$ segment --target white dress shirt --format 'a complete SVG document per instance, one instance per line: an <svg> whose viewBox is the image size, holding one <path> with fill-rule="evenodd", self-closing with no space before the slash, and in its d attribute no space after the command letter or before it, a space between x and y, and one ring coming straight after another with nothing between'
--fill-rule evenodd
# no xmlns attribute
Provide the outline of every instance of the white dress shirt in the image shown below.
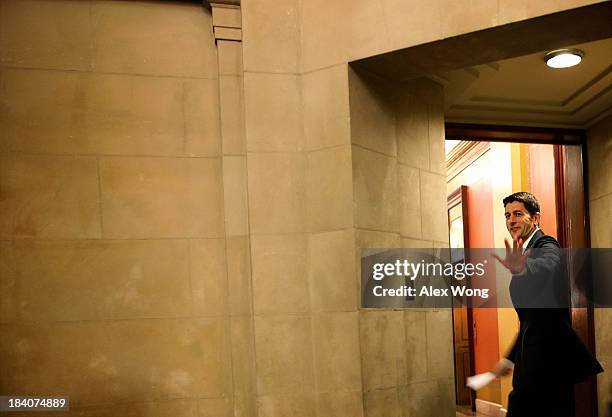
<svg viewBox="0 0 612 417"><path fill-rule="evenodd" d="M527 248L529 243L536 231L540 230L539 226L536 226L536 228L527 239L523 242L522 253L524 253Z"/></svg>

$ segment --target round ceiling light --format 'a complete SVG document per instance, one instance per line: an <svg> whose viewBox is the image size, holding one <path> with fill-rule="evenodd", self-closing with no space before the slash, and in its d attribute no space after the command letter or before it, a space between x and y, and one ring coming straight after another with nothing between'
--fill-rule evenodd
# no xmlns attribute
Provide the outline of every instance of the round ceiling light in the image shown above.
<svg viewBox="0 0 612 417"><path fill-rule="evenodd" d="M544 59L547 65L552 68L566 68L578 65L581 61L584 54L582 51L575 49L560 49L549 52L545 55Z"/></svg>

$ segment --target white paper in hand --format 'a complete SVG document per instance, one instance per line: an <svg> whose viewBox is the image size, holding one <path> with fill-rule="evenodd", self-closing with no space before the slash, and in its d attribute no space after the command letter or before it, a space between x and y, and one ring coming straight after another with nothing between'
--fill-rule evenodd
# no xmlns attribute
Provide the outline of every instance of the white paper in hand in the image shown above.
<svg viewBox="0 0 612 417"><path fill-rule="evenodd" d="M487 372L481 374L475 375L467 378L466 385L470 388L474 390L478 390L488 385L495 379L495 375L491 372Z"/></svg>

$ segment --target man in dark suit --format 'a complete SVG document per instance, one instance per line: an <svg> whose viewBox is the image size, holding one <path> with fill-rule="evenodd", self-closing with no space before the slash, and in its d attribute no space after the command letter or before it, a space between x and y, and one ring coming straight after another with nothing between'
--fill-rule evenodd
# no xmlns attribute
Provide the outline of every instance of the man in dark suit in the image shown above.
<svg viewBox="0 0 612 417"><path fill-rule="evenodd" d="M507 228L513 239L512 248L506 239L506 256L493 255L513 274L510 286L510 294L520 321L520 331L506 358L501 360L493 372L498 377L508 374L513 364L513 389L509 396L507 417L574 417L574 384L586 380L589 376L603 371L600 365L580 340L571 327L567 298L567 282L559 244L555 238L545 235L539 227L540 209L537 199L530 193L518 192L503 199Z"/></svg>

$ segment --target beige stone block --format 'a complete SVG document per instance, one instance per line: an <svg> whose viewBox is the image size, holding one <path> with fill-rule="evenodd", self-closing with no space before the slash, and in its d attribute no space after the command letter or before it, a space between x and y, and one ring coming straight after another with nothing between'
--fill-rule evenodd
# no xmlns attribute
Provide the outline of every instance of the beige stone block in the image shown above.
<svg viewBox="0 0 612 417"><path fill-rule="evenodd" d="M452 314L450 309L436 311L427 311L426 316L427 352L427 368L429 377L440 378L448 378L454 376L453 343Z"/></svg>
<svg viewBox="0 0 612 417"><path fill-rule="evenodd" d="M163 3L158 3L123 1L97 1L91 4L91 13L95 50L94 61L96 70L122 73L168 75L176 76L213 78L217 77L217 59L212 27L212 15L198 4L175 4L170 7Z"/></svg>
<svg viewBox="0 0 612 417"><path fill-rule="evenodd" d="M349 73L349 91L351 114L351 143L391 156L397 156L395 116L393 104L393 93L379 81L358 73L350 68Z"/></svg>
<svg viewBox="0 0 612 417"><path fill-rule="evenodd" d="M215 39L230 41L242 41L242 30L239 28L233 28L214 26L214 33Z"/></svg>
<svg viewBox="0 0 612 417"><path fill-rule="evenodd" d="M402 163L409 166L422 169L429 170L430 166L429 131L428 106L418 98L412 95L404 95L398 100L397 107L397 136L398 160Z"/></svg>
<svg viewBox="0 0 612 417"><path fill-rule="evenodd" d="M385 12L384 7L381 1L359 0L345 0L345 16L337 20L338 30L348 34L348 51L349 61L379 54L390 49L388 31L385 20Z"/></svg>
<svg viewBox="0 0 612 417"><path fill-rule="evenodd" d="M191 313L191 304L188 251L187 242L178 240L148 241L43 241L21 240L15 243L15 265L20 278L20 295L19 304L21 319L28 321L124 319L129 318L152 318L186 316Z"/></svg>
<svg viewBox="0 0 612 417"><path fill-rule="evenodd" d="M362 0L355 1L342 0L333 2L311 1L302 4L302 51L303 66L306 71L370 56L389 49L388 34L384 17L385 13L382 3L378 1L374 2ZM327 48L328 44L334 44L336 48Z"/></svg>
<svg viewBox="0 0 612 417"><path fill-rule="evenodd" d="M184 79L182 83L182 109L184 124L184 133L177 135L184 138L181 154L192 156L216 156L221 154L220 100L219 95L219 85L217 80L199 79Z"/></svg>
<svg viewBox="0 0 612 417"><path fill-rule="evenodd" d="M241 27L241 12L240 7L232 6L220 6L216 5L212 7L213 26L233 27L237 28Z"/></svg>
<svg viewBox="0 0 612 417"><path fill-rule="evenodd" d="M441 36L444 38L488 28L498 25L498 4L489 0L472 0L467 4L450 0L441 0L441 10L443 10L440 21L441 25Z"/></svg>
<svg viewBox="0 0 612 417"><path fill-rule="evenodd" d="M231 343L233 384L234 396L242 399L244 404L246 399L250 398L252 402L255 391L256 374L255 363L253 317L244 316L240 317L231 317Z"/></svg>
<svg viewBox="0 0 612 417"><path fill-rule="evenodd" d="M305 147L308 151L332 146L350 144L350 116L348 86L348 68L346 64L336 66L302 75L304 115L304 125Z"/></svg>
<svg viewBox="0 0 612 417"><path fill-rule="evenodd" d="M189 241L189 254L190 274L191 292L193 307L193 313L197 316L220 316L228 314L228 279L227 275L225 241L224 239L194 239Z"/></svg>
<svg viewBox="0 0 612 417"><path fill-rule="evenodd" d="M358 250L368 248L392 248L399 247L400 241L399 233L379 232L370 230L356 229L355 232L355 237L356 245Z"/></svg>
<svg viewBox="0 0 612 417"><path fill-rule="evenodd" d="M305 156L300 153L268 153L266 154L249 154L247 158L248 170L249 213L250 232L254 234L290 233L301 232L305 230L305 215L304 211L305 187Z"/></svg>
<svg viewBox="0 0 612 417"><path fill-rule="evenodd" d="M221 125L223 149L223 154L242 155L246 154L245 118L243 81L242 77L228 76L220 76L219 82L220 88L220 99Z"/></svg>
<svg viewBox="0 0 612 417"><path fill-rule="evenodd" d="M612 311L608 308L594 308L594 320L596 343L597 355L595 356L609 355L609 347L612 346L612 333L608 330L612 325Z"/></svg>
<svg viewBox="0 0 612 417"><path fill-rule="evenodd" d="M446 176L427 172L421 170L420 178L421 207L428 209L422 211L422 238L425 240L433 240L443 242L448 240L448 230L446 192Z"/></svg>
<svg viewBox="0 0 612 417"><path fill-rule="evenodd" d="M244 66L247 71L298 73L300 68L299 58L300 42L300 27L299 6L297 0L279 0L272 3L264 0L252 0L241 5L244 40L243 46Z"/></svg>
<svg viewBox="0 0 612 417"><path fill-rule="evenodd" d="M313 316L313 329L314 351L316 386L319 392L324 392L342 390L361 391L361 371L359 341L358 312L347 312L343 313L319 314Z"/></svg>
<svg viewBox="0 0 612 417"><path fill-rule="evenodd" d="M444 104L444 87L440 84L426 77L423 77L401 83L400 97L413 97L416 103L421 103L431 105L436 105L440 106Z"/></svg>
<svg viewBox="0 0 612 417"><path fill-rule="evenodd" d="M11 241L0 241L0 323L8 323L17 321L17 310L18 306L17 293L17 277L15 271L13 246Z"/></svg>
<svg viewBox="0 0 612 417"><path fill-rule="evenodd" d="M348 57L351 39L347 29L346 17L351 5L346 1L309 0L301 3L302 36L301 40L302 64L304 72L322 68L349 61ZM333 49L328 45L334 45Z"/></svg>
<svg viewBox="0 0 612 417"><path fill-rule="evenodd" d="M535 2L524 0L501 0L498 5L499 11L499 24L505 24L556 12L559 11L559 6L562 1L556 0L546 0Z"/></svg>
<svg viewBox="0 0 612 417"><path fill-rule="evenodd" d="M226 322L218 319L180 320L122 320L118 321L74 322L12 326L3 326L0 341L0 352L8 365L3 372L3 384L8 392L18 392L28 395L44 392L51 396L60 396L70 392L71 406L95 403L124 403L137 398L141 401L172 398L229 396L231 388L231 376L227 338ZM45 372L40 373L40 366L33 368L32 363L44 364Z"/></svg>
<svg viewBox="0 0 612 417"><path fill-rule="evenodd" d="M502 0L498 2L498 20L500 24L505 24L518 21L523 20L527 18L526 1L522 0Z"/></svg>
<svg viewBox="0 0 612 417"><path fill-rule="evenodd" d="M612 400L612 392L609 390L612 385L612 378L609 373L604 371L596 376L597 382L599 416L605 416L609 409L609 405ZM597 357L603 369L609 369L612 364L612 355L602 355Z"/></svg>
<svg viewBox="0 0 612 417"><path fill-rule="evenodd" d="M612 167L612 117L608 117L590 129L587 133L588 176L589 188L589 200L596 199L604 195L612 193L612 179L608 172L611 165Z"/></svg>
<svg viewBox="0 0 612 417"><path fill-rule="evenodd" d="M232 406L232 402L230 398L207 398L205 399L199 399L198 402L199 417L234 417Z"/></svg>
<svg viewBox="0 0 612 417"><path fill-rule="evenodd" d="M454 375L453 377L444 379L437 379L438 387L438 393L440 400L440 404L441 408L440 410L442 415L447 415L450 417L456 417L456 405L455 384L455 380Z"/></svg>
<svg viewBox="0 0 612 417"><path fill-rule="evenodd" d="M0 1L0 63L7 66L12 66L75 70L90 70L92 66L92 33L90 15L90 2L70 1L63 0L57 1L44 1L18 0L18 1Z"/></svg>
<svg viewBox="0 0 612 417"><path fill-rule="evenodd" d="M181 155L214 156L220 154L220 147L218 85L216 80L182 80L175 78L163 78L69 72L58 72L14 69L3 71L3 91L0 95L0 100L7 111L0 116L0 125L5 133L6 147L11 150L31 152L120 154L135 155Z"/></svg>
<svg viewBox="0 0 612 417"><path fill-rule="evenodd" d="M0 114L0 129L3 133L2 148L10 151L68 153L93 153L104 149L90 140L89 135L98 135L98 140L111 128L116 133L123 132L108 122L97 126L89 121L91 117L96 117L100 120L104 120L111 116L98 115L94 116L92 97L95 91L104 91L110 96L109 87L119 87L119 85L110 86L105 80L110 80L107 76L81 72L43 71L23 69L3 69L1 78L0 103L3 110ZM125 138L121 136L123 147L129 149L131 144L125 142ZM121 90L112 93L119 97L125 89L125 83ZM122 120L116 112L114 121ZM102 132L89 127L104 128ZM110 77L115 80L128 78Z"/></svg>
<svg viewBox="0 0 612 417"><path fill-rule="evenodd" d="M87 78L83 89L77 88L76 94L83 93L86 98L87 109L85 131L74 133L79 134L83 133L87 138L78 151L112 154L147 155L175 155L216 156L220 154L220 143L218 86L216 80L182 80L174 78L161 78L115 75L92 75ZM68 108L73 113L80 109Z"/></svg>
<svg viewBox="0 0 612 417"><path fill-rule="evenodd" d="M70 405L70 411L63 412L63 415L73 417L113 417L117 416L128 417L140 417L144 416L151 417L199 417L198 412L198 401L191 399L174 399L170 400L137 402L118 404L104 404L76 406ZM21 413L15 415L21 415Z"/></svg>
<svg viewBox="0 0 612 417"><path fill-rule="evenodd" d="M439 2L433 2L429 0L419 0L408 2L401 0L383 0L382 5L385 11L385 22L389 35L389 39L392 49L398 49L406 47L425 43L436 40L441 38L441 28L440 21L442 13Z"/></svg>
<svg viewBox="0 0 612 417"><path fill-rule="evenodd" d="M229 296L229 302L230 314L235 315L239 315L252 314L252 299L251 276L251 264L249 238L245 236L241 237L227 237L226 242Z"/></svg>
<svg viewBox="0 0 612 417"><path fill-rule="evenodd" d="M303 140L302 111L299 87L299 77L295 75L279 74L245 73L244 77L246 133L248 151L255 152L284 151L288 152L300 150Z"/></svg>
<svg viewBox="0 0 612 417"><path fill-rule="evenodd" d="M42 237L65 238L99 238L101 235L97 167L96 159L92 157L52 156L1 156L0 161L0 192L3 196L0 200L0 237Z"/></svg>
<svg viewBox="0 0 612 417"><path fill-rule="evenodd" d="M562 10L584 6L600 2L600 0L559 0L560 10Z"/></svg>
<svg viewBox="0 0 612 417"><path fill-rule="evenodd" d="M25 326L21 324L10 323L3 323L0 327L0 353L3 359L2 370L2 388L3 392L7 392L13 387L20 390L18 392L24 392L26 388L24 384L19 384L19 379L21 375L20 369L24 367L25 362L20 351L26 350L30 347L26 340L20 338Z"/></svg>
<svg viewBox="0 0 612 417"><path fill-rule="evenodd" d="M317 394L317 416L336 417L363 417L363 393L361 391L339 391L320 393Z"/></svg>
<svg viewBox="0 0 612 417"><path fill-rule="evenodd" d="M411 383L417 381L427 379L427 361L423 359L427 358L427 312L407 310L404 313L404 320L406 339L406 355L407 381L401 381L405 383Z"/></svg>
<svg viewBox="0 0 612 417"><path fill-rule="evenodd" d="M408 249L429 249L433 248L433 242L429 240L425 240L405 238L401 238L400 243L400 247Z"/></svg>
<svg viewBox="0 0 612 417"><path fill-rule="evenodd" d="M221 165L219 159L207 158L149 158L116 157L100 159L100 169L105 237L128 238L172 237L224 237L221 171Z"/></svg>
<svg viewBox="0 0 612 417"><path fill-rule="evenodd" d="M4 69L0 65L0 153L5 153L10 151L7 128L6 124L6 120L10 118L9 111L9 107L5 98L5 93L4 93L6 89L4 81L5 73Z"/></svg>
<svg viewBox="0 0 612 417"><path fill-rule="evenodd" d="M145 323L117 322L118 332L116 337L117 349L122 352L117 365L126 373L121 379L127 386L121 387L121 392L127 395L133 390L151 390L153 395L158 390L166 396L184 397L188 396L209 397L228 397L231 391L231 373L228 322L222 319L199 319L157 323L153 321ZM143 387L133 386L128 375L132 375L143 382ZM143 344L134 346L133 340L141 340ZM139 397L136 392L127 398Z"/></svg>
<svg viewBox="0 0 612 417"><path fill-rule="evenodd" d="M380 232L369 230L355 229L355 259L354 263L356 272L355 276L355 280L358 290L358 296L361 297L361 278L360 274L361 268L361 258L364 253L364 249L389 248L395 248L400 247L400 238L399 233Z"/></svg>
<svg viewBox="0 0 612 417"><path fill-rule="evenodd" d="M425 381L403 386L398 388L399 396L402 412L402 416L413 417L450 417L455 415L454 409L452 414L443 411L449 408L440 402L437 381Z"/></svg>
<svg viewBox="0 0 612 417"><path fill-rule="evenodd" d="M247 235L249 230L248 219L248 208L247 169L246 156L223 156L223 176L225 219L225 230L227 236L242 236Z"/></svg>
<svg viewBox="0 0 612 417"><path fill-rule="evenodd" d="M307 230L313 232L349 228L353 226L353 182L351 152L351 146L345 146L311 152L307 154L306 165L306 208Z"/></svg>
<svg viewBox="0 0 612 417"><path fill-rule="evenodd" d="M259 396L274 394L281 394L286 397L291 393L314 393L314 373L311 324L311 318L297 315L255 316L255 343L257 375L257 391Z"/></svg>
<svg viewBox="0 0 612 417"><path fill-rule="evenodd" d="M293 392L273 395L263 395L258 397L258 402L257 417L310 417L316 415L315 400L315 394L310 390L304 390L300 389Z"/></svg>
<svg viewBox="0 0 612 417"><path fill-rule="evenodd" d="M395 387L399 381L405 381L407 377L405 334L403 311L365 311L360 313L360 330L363 382L364 391L378 390L386 388Z"/></svg>
<svg viewBox="0 0 612 417"><path fill-rule="evenodd" d="M255 235L251 237L252 254L254 308L255 314L271 313L308 312L310 307L309 286L306 270L307 266L307 238L305 234L289 234L285 235Z"/></svg>
<svg viewBox="0 0 612 417"><path fill-rule="evenodd" d="M257 398L255 394L251 395L235 395L233 399L234 403L234 417L252 417L257 416Z"/></svg>
<svg viewBox="0 0 612 417"><path fill-rule="evenodd" d="M445 241L433 241L433 248L449 248L449 241L447 240Z"/></svg>
<svg viewBox="0 0 612 417"><path fill-rule="evenodd" d="M218 58L219 64L219 75L238 76L243 76L242 50L242 43L233 41L217 40Z"/></svg>
<svg viewBox="0 0 612 417"><path fill-rule="evenodd" d="M399 202L400 234L402 237L407 236L413 238L420 239L422 235L421 229L420 174L420 170L401 164L397 164L398 176Z"/></svg>
<svg viewBox="0 0 612 417"><path fill-rule="evenodd" d="M608 248L612 247L612 194L608 194L600 198L590 201L590 219L591 241L591 247L596 248Z"/></svg>
<svg viewBox="0 0 612 417"><path fill-rule="evenodd" d="M352 150L353 160L353 174L354 188L355 226L359 228L373 229L379 231L399 232L399 203L396 159L354 146Z"/></svg>
<svg viewBox="0 0 612 417"><path fill-rule="evenodd" d="M318 233L310 234L308 240L308 279L311 289L312 311L356 311L358 304L358 286L355 281L356 272L354 262L355 255L353 230L348 230Z"/></svg>
<svg viewBox="0 0 612 417"><path fill-rule="evenodd" d="M413 249L421 249L425 248L428 249L433 248L433 242L424 240L408 238L401 238L400 243L400 247L404 248Z"/></svg>
<svg viewBox="0 0 612 417"><path fill-rule="evenodd" d="M402 411L400 407L398 392L398 388L392 387L393 388L380 389L368 391L364 393L364 413L365 417L403 417Z"/></svg>
<svg viewBox="0 0 612 417"><path fill-rule="evenodd" d="M442 105L427 105L428 110L429 142L429 165L431 171L442 175L446 175L445 135L444 118L444 111Z"/></svg>

